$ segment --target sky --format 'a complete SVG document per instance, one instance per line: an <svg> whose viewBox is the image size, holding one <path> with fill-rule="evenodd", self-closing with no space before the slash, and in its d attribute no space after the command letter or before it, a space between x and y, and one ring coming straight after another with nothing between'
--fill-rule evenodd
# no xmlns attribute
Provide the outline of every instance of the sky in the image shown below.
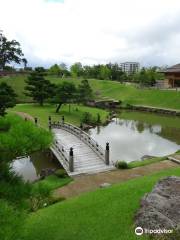
<svg viewBox="0 0 180 240"><path fill-rule="evenodd" d="M75 62L80 62L84 65L102 64L110 62L138 61L142 66L159 65L157 66L170 65L180 63L180 0L0 0L0 28L9 39L15 39L20 42L23 51L28 61L30 66L49 66L55 63L59 63L64 62L69 65Z"/></svg>

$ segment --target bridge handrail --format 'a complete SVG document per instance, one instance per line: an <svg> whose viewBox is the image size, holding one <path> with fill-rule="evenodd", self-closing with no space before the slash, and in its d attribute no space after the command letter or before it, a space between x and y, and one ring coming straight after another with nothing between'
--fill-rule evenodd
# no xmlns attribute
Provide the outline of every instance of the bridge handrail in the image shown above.
<svg viewBox="0 0 180 240"><path fill-rule="evenodd" d="M88 145L91 149L95 151L98 156L104 161L105 161L105 150L91 137L85 132L81 129L69 123L53 122L51 125L52 129L53 127L57 128L60 127L68 131L76 136Z"/></svg>
<svg viewBox="0 0 180 240"><path fill-rule="evenodd" d="M64 162L65 163L68 168L69 166L69 158L68 154L65 150L63 146L58 142L56 141L58 140L55 140L52 146L53 147L60 153L63 158Z"/></svg>

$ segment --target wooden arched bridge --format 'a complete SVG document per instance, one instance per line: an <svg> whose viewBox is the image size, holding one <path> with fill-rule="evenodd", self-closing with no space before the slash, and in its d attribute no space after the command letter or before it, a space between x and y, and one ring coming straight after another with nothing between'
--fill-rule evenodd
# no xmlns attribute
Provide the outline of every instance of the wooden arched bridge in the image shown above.
<svg viewBox="0 0 180 240"><path fill-rule="evenodd" d="M50 127L54 134L54 143L51 148L52 151L61 164L70 176L73 176L81 174L89 174L108 171L114 169L114 166L110 160L109 153L109 143L106 144L106 149L104 149L93 139L85 132L81 129L71 124L66 123L62 122L57 122L51 123L50 121Z"/></svg>

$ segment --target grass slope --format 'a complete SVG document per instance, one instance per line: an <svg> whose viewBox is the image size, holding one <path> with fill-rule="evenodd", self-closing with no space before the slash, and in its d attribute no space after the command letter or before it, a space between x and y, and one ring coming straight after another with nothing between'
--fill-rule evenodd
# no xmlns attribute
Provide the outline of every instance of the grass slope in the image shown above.
<svg viewBox="0 0 180 240"><path fill-rule="evenodd" d="M50 240L54 239L59 240L95 240L131 240L138 239L134 233L134 228L133 224L134 220L134 215L139 207L140 200L145 193L150 192L156 182L161 178L166 176L175 175L180 176L180 168L172 168L172 169L160 172L146 177L142 177L128 181L124 183L118 184L106 189L102 189L79 196L54 205L39 211L31 215L26 223L24 240L32 240L36 239L41 240ZM145 237L141 237L141 239L146 239Z"/></svg>
<svg viewBox="0 0 180 240"><path fill-rule="evenodd" d="M40 125L46 128L48 127L48 116L52 116L52 121L61 121L61 117L63 116L65 117L65 121L79 126L84 113L85 112L90 112L95 119L97 118L97 113L99 113L101 117L102 122L104 122L105 121L108 114L108 112L104 110L78 105L71 105L71 112L69 112L69 106L67 105L63 105L59 113L55 113L55 106L51 105L46 105L42 107L36 104L19 104L14 107L11 111L15 111L28 113L29 114L34 117L38 117Z"/></svg>
<svg viewBox="0 0 180 240"><path fill-rule="evenodd" d="M99 80L90 79L89 81L94 91L98 97L107 97L124 101L131 104L144 105L176 109L180 109L180 92L165 90L160 90L152 89L154 90L142 89L138 89L133 86L127 86L123 84L116 82L111 81ZM23 102L28 102L32 100L23 94L24 90L25 83L24 81L26 77L24 76L17 76L15 77L6 77L0 78L0 82L4 81L11 85L15 90L18 95L18 101ZM57 84L65 80L59 78L48 76L47 78L52 82ZM67 79L67 81L73 81L77 86L80 82L80 79Z"/></svg>
<svg viewBox="0 0 180 240"><path fill-rule="evenodd" d="M61 187L71 182L73 180L70 177L60 178L55 175L49 175L51 176L47 176L45 179L41 180L38 181L33 184L34 189L35 188L38 188L40 186L46 187L51 190L53 190Z"/></svg>

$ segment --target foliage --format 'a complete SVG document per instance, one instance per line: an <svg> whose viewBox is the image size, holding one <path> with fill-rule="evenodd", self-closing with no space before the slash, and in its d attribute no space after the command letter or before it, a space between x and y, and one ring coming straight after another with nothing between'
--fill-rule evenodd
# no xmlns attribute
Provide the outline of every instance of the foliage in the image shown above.
<svg viewBox="0 0 180 240"><path fill-rule="evenodd" d="M99 79L104 80L110 79L111 75L111 71L108 67L107 65L100 65L99 78Z"/></svg>
<svg viewBox="0 0 180 240"><path fill-rule="evenodd" d="M3 70L7 63L8 64L12 62L16 62L14 63L19 64L21 63L23 54L20 45L20 43L15 40L13 40L9 41L1 32L0 34L0 71L2 68Z"/></svg>
<svg viewBox="0 0 180 240"><path fill-rule="evenodd" d="M6 114L6 110L7 108L14 107L16 103L16 95L14 91L11 87L12 86L7 85L5 82L1 82L3 83L0 83L0 116L4 116Z"/></svg>
<svg viewBox="0 0 180 240"><path fill-rule="evenodd" d="M56 113L58 113L62 105L63 104L67 103L71 103L75 101L76 101L77 95L77 90L75 85L73 84L75 83L68 82L64 82L57 86L57 87L54 99L53 98L53 102L58 104L57 108L56 109Z"/></svg>
<svg viewBox="0 0 180 240"><path fill-rule="evenodd" d="M6 160L10 159L11 160L16 157L31 153L31 152L47 148L51 143L52 141L52 134L49 132L41 128L36 127L32 122L26 121L17 116L12 115L8 115L6 118L6 124L10 124L10 128L8 132L1 132L0 135L0 146L1 158L7 159ZM0 118L0 125L2 125L2 121ZM10 153L10 157L7 157L9 154Z"/></svg>
<svg viewBox="0 0 180 240"><path fill-rule="evenodd" d="M83 103L85 103L89 101L90 100L92 100L93 96L93 92L91 86L89 84L88 80L82 80L78 87L78 100L76 101Z"/></svg>
<svg viewBox="0 0 180 240"><path fill-rule="evenodd" d="M100 114L102 123L106 121L108 113L106 110L79 105L75 104L71 104L71 112L69 112L68 105L62 105L60 113L55 113L54 109L54 105L47 104L42 107L38 105L32 104L19 104L21 105L16 105L16 107L12 110L14 111L18 111L27 113L33 116L34 117L38 117L40 125L44 127L44 128L48 128L48 116L52 116L52 121L59 121L62 117L63 116L65 117L65 121L73 124L77 126L79 126L83 117L85 111L86 112L90 112L92 115L94 119L96 119L98 113Z"/></svg>
<svg viewBox="0 0 180 240"><path fill-rule="evenodd" d="M94 120L91 113L89 112L84 112L82 119L82 123L89 124L95 123L94 122Z"/></svg>
<svg viewBox="0 0 180 240"><path fill-rule="evenodd" d="M80 62L76 62L78 63L74 63L71 67L70 70L71 72L71 76L75 78L78 77L82 76L83 74L83 68L81 63Z"/></svg>
<svg viewBox="0 0 180 240"><path fill-rule="evenodd" d="M130 85L120 84L119 82L113 81L100 80L90 79L89 83L94 93L94 97L97 99L105 97L123 101L125 103L136 105L144 105L149 106L160 107L165 108L180 109L180 91L159 90L157 89L146 89L148 88L143 89L137 88L134 84ZM25 86L25 77L21 76L14 76L12 77L4 77L0 78L0 82L4 81L14 88L15 91L18 96L17 98L18 102L24 103L27 102L32 102L32 98L24 95L23 90ZM48 76L48 78L52 83L57 84L62 82L61 78L57 78ZM65 80L72 83L78 86L82 80L69 78Z"/></svg>
<svg viewBox="0 0 180 240"><path fill-rule="evenodd" d="M55 85L51 83L47 80L44 78L45 74L43 70L40 68L36 68L34 72L31 73L26 81L27 85L25 88L26 91L27 89L27 95L31 97L42 106L43 105L45 100L53 96L53 95L55 91Z"/></svg>
<svg viewBox="0 0 180 240"><path fill-rule="evenodd" d="M155 84L156 80L158 80L163 79L163 75L157 71L158 70L154 67L152 68L142 68L140 72L136 73L132 78L134 78L134 81L138 82L139 83L141 84L139 85L146 86L153 86Z"/></svg>
<svg viewBox="0 0 180 240"><path fill-rule="evenodd" d="M117 161L115 165L117 167L115 168L122 169L128 169L128 165L127 162L123 161Z"/></svg>
<svg viewBox="0 0 180 240"><path fill-rule="evenodd" d="M63 178L67 177L67 172L63 169L58 169L55 173L55 175L59 178Z"/></svg>
<svg viewBox="0 0 180 240"><path fill-rule="evenodd" d="M48 202L51 195L51 188L48 186L41 183L40 183L36 185L32 188L32 194L30 198L30 201L31 211L36 211L40 208L44 207L44 206L48 205Z"/></svg>
<svg viewBox="0 0 180 240"><path fill-rule="evenodd" d="M44 209L36 213L31 215L26 223L24 240L32 240L36 239L41 240L48 240L55 239L60 240L64 239L79 240L88 240L92 239L101 240L107 240L111 239L116 240L134 240L138 239L134 232L134 218L135 214L139 208L140 199L147 193L151 191L154 185L162 178L169 176L180 176L180 167L172 168L168 170L164 170L144 177L140 177L117 184L105 189L99 189L67 200ZM149 239L144 234L140 239Z"/></svg>
<svg viewBox="0 0 180 240"><path fill-rule="evenodd" d="M27 69L27 64L28 62L26 58L22 58L22 61L24 65L24 69L28 70Z"/></svg>
<svg viewBox="0 0 180 240"><path fill-rule="evenodd" d="M15 207L7 202L6 200L2 199L0 199L0 213L1 219L0 221L1 225L0 232L0 239L3 240L17 240L22 233L24 225L23 223L25 222L25 215L23 211L18 211L20 210L15 209Z"/></svg>
<svg viewBox="0 0 180 240"><path fill-rule="evenodd" d="M49 74L53 75L60 76L62 77L63 73L61 68L59 68L61 67L56 64L52 65L54 66L51 66L49 70L48 69Z"/></svg>
<svg viewBox="0 0 180 240"><path fill-rule="evenodd" d="M100 124L101 122L101 116L98 112L97 114L97 123Z"/></svg>

